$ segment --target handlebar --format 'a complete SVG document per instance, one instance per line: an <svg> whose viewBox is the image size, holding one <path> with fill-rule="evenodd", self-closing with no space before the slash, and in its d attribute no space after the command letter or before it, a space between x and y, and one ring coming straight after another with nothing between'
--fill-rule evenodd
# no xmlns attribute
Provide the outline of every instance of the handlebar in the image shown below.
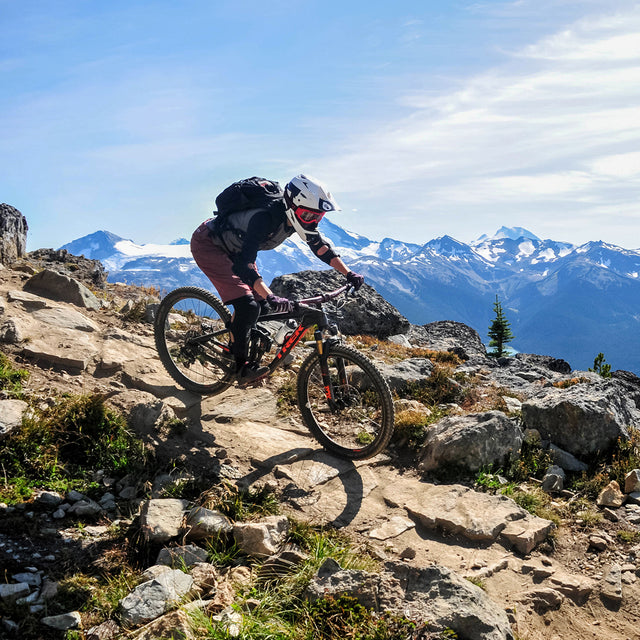
<svg viewBox="0 0 640 640"><path fill-rule="evenodd" d="M338 297L344 293L348 295L356 289L350 284L346 284L336 290L305 299L294 302L297 309L301 306L318 305L327 302Z"/></svg>

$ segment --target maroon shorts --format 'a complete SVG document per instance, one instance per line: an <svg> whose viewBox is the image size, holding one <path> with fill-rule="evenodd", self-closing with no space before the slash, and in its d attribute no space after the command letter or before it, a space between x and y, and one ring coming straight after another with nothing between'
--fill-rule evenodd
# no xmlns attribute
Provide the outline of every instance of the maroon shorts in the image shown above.
<svg viewBox="0 0 640 640"><path fill-rule="evenodd" d="M192 235L190 246L195 262L213 284L225 304L234 299L254 294L253 289L232 272L232 260L225 251L211 240L206 223L202 223Z"/></svg>

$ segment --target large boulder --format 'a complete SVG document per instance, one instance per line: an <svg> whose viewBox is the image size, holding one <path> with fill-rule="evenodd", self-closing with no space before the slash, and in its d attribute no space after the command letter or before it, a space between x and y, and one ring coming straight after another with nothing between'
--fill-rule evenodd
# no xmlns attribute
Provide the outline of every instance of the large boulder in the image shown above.
<svg viewBox="0 0 640 640"><path fill-rule="evenodd" d="M486 349L477 331L469 326L459 322L444 320L430 323L420 326L412 326L409 332L409 338L411 342L438 351L450 351L455 353L465 360L473 356L486 357Z"/></svg>
<svg viewBox="0 0 640 640"><path fill-rule="evenodd" d="M25 255L28 226L25 218L17 209L3 202L0 206L0 264L8 265Z"/></svg>
<svg viewBox="0 0 640 640"><path fill-rule="evenodd" d="M430 629L442 631L448 628L467 640L514 640L506 613L481 589L449 569L435 564L425 568L412 567L403 563L386 563L384 571L377 573L342 569L334 560L328 559L320 568L316 576L309 585L305 595L311 602L322 598L349 595L356 598L361 605L372 609L392 612L402 616L421 621L429 620Z"/></svg>
<svg viewBox="0 0 640 640"><path fill-rule="evenodd" d="M454 466L476 471L482 467L491 465L500 466L510 457L517 456L523 441L523 432L517 424L500 411L492 411L484 413L461 416L451 416L443 419L428 431L426 440L421 451L420 468L427 471Z"/></svg>
<svg viewBox="0 0 640 640"><path fill-rule="evenodd" d="M543 439L547 440L578 457L605 451L615 444L618 438L628 439L629 435L628 426L640 423L640 412L637 405L638 397L629 386L629 382L612 379L607 380L594 377L588 381L576 384L566 389L547 387L522 405L522 419L525 428L537 430Z"/></svg>
<svg viewBox="0 0 640 640"><path fill-rule="evenodd" d="M347 335L368 334L382 338L407 332L410 326L409 321L369 285L364 284L354 297L337 299L346 303L334 316L342 332ZM346 283L345 276L333 271L306 271L276 277L269 287L277 294L292 299L301 299L311 297L320 293L333 291Z"/></svg>
<svg viewBox="0 0 640 640"><path fill-rule="evenodd" d="M88 259L83 256L77 256L64 249L38 249L29 253L24 257L37 271L48 269L73 278L81 282L92 289L105 289L108 275L100 260Z"/></svg>
<svg viewBox="0 0 640 640"><path fill-rule="evenodd" d="M24 285L24 289L29 292L59 301L69 302L77 306L96 310L100 309L100 303L96 296L85 286L77 280L49 269L45 269L31 277Z"/></svg>

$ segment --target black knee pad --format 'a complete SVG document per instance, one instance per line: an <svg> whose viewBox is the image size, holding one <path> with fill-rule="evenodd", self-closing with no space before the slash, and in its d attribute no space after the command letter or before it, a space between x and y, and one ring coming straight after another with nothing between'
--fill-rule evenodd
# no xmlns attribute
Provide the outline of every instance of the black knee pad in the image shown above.
<svg viewBox="0 0 640 640"><path fill-rule="evenodd" d="M237 359L241 360L246 359L248 348L248 342L250 330L254 325L260 314L260 306L253 296L242 296L242 297L229 301L227 305L233 305L234 309L234 314L229 327L234 337L233 352Z"/></svg>

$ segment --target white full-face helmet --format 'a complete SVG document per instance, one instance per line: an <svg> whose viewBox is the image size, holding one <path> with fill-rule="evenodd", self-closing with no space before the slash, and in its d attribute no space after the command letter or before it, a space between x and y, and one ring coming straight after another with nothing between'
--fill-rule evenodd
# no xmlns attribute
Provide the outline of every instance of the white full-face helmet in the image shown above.
<svg viewBox="0 0 640 640"><path fill-rule="evenodd" d="M314 178L300 173L285 186L284 195L287 218L301 238L306 241L308 233L314 233L319 222L326 212L341 210L332 195L322 183Z"/></svg>

